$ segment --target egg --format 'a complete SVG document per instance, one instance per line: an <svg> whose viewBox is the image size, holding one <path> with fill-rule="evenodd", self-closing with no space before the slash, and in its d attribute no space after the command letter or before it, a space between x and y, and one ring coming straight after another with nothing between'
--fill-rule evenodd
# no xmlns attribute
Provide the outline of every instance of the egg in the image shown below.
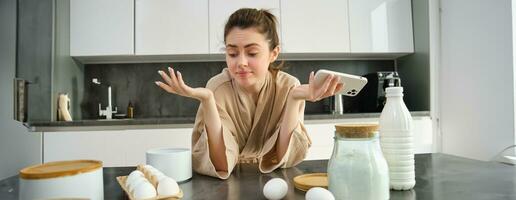
<svg viewBox="0 0 516 200"><path fill-rule="evenodd" d="M132 182L138 177L144 177L144 175L141 171L137 170L135 170L131 172L128 176L126 180L126 186L127 186Z"/></svg>
<svg viewBox="0 0 516 200"><path fill-rule="evenodd" d="M149 178L151 183L154 185L158 185L159 180L161 180L163 178L168 177L162 173L158 171L155 172L157 173L152 174L150 178Z"/></svg>
<svg viewBox="0 0 516 200"><path fill-rule="evenodd" d="M166 174L162 174L164 173L160 171L156 169L157 170L152 171L153 175L155 176L159 176L159 175L163 176Z"/></svg>
<svg viewBox="0 0 516 200"><path fill-rule="evenodd" d="M137 186L143 182L148 182L148 180L144 177L138 177L136 178L131 182L127 184L127 189L128 189L130 193L132 193L136 187Z"/></svg>
<svg viewBox="0 0 516 200"><path fill-rule="evenodd" d="M154 168L152 165L146 164L142 167L147 168Z"/></svg>
<svg viewBox="0 0 516 200"><path fill-rule="evenodd" d="M158 181L159 180L165 176L162 172L155 168L149 165L146 165L142 167L143 173L146 178L155 186L157 185Z"/></svg>
<svg viewBox="0 0 516 200"><path fill-rule="evenodd" d="M332 193L326 189L319 187L313 187L306 192L305 196L305 200L335 200L335 199Z"/></svg>
<svg viewBox="0 0 516 200"><path fill-rule="evenodd" d="M146 177L148 177L152 176L153 172L153 171L157 170L155 168L149 165L143 165L140 169Z"/></svg>
<svg viewBox="0 0 516 200"><path fill-rule="evenodd" d="M158 173L162 173L160 170L150 165L145 165L149 167L145 168L153 174Z"/></svg>
<svg viewBox="0 0 516 200"><path fill-rule="evenodd" d="M173 195L175 195L179 193L179 187L177 183L174 179L165 176L159 180L157 187L157 191L158 195L168 196Z"/></svg>
<svg viewBox="0 0 516 200"><path fill-rule="evenodd" d="M286 182L283 179L279 178L274 178L270 180L264 185L263 192L264 195L267 199L272 200L277 200L281 199L286 196L288 190L288 186Z"/></svg>
<svg viewBox="0 0 516 200"><path fill-rule="evenodd" d="M147 181L145 182L143 182L137 185L135 189L134 188L133 197L136 199L147 199L156 197L157 195L155 188L152 185L152 184Z"/></svg>
<svg viewBox="0 0 516 200"><path fill-rule="evenodd" d="M162 172L156 169L149 169L148 172L150 176L156 176L164 173L162 173Z"/></svg>

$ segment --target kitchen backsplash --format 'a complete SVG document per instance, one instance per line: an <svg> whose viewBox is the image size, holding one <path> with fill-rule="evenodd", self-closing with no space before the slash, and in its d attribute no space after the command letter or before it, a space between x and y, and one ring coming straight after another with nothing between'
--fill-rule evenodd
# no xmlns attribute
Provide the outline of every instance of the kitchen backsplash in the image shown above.
<svg viewBox="0 0 516 200"><path fill-rule="evenodd" d="M204 87L207 81L226 67L225 62L188 62L186 63L155 63L133 64L95 64L85 65L84 97L81 102L82 114L82 119L98 119L99 102L103 109L107 106L108 100L107 85L112 86L112 102L118 109L118 113L125 113L129 102L134 106L134 118L186 117L195 116L199 104L197 100L191 99L168 93L155 85L154 81L161 80L157 70L165 70L168 65L181 72L186 83L192 87ZM296 77L303 83L308 83L309 72L321 69L327 69L357 75L363 75L379 71L394 71L394 60L346 60L344 61L286 61L284 71ZM315 103L307 102L305 114L317 114L330 113L333 100L330 97ZM353 113L360 112L357 105L356 97L344 97L344 113ZM98 78L102 85L92 84L93 78Z"/></svg>

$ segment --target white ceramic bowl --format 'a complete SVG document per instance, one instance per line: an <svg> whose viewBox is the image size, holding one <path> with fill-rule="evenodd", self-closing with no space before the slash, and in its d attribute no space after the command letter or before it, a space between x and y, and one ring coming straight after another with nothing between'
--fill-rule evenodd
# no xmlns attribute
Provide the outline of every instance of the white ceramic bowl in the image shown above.
<svg viewBox="0 0 516 200"><path fill-rule="evenodd" d="M28 199L52 199L56 198L65 199L89 199L96 200L103 199L104 195L103 186L103 177L102 162L91 160L77 160L75 161L63 161L46 163L25 168L20 171L19 199L23 200Z"/></svg>
<svg viewBox="0 0 516 200"><path fill-rule="evenodd" d="M146 152L146 164L150 165L162 172L167 176L174 179L178 182L184 181L190 179L192 176L191 150L186 148L158 148L154 149L151 149Z"/></svg>

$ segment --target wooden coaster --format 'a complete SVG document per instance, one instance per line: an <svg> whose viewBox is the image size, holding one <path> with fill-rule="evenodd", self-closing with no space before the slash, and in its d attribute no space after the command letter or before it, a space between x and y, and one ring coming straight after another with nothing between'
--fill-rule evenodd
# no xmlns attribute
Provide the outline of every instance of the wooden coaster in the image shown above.
<svg viewBox="0 0 516 200"><path fill-rule="evenodd" d="M294 177L293 182L294 180L294 186L298 189L305 192L309 190L310 188L315 187L321 187L327 189L328 187L328 182L327 173L312 173L308 174L305 174Z"/></svg>

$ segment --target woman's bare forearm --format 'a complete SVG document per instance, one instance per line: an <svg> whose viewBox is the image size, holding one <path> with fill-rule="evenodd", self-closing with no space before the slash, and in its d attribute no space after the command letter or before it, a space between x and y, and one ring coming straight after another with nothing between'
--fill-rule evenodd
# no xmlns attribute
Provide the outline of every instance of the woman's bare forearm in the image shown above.
<svg viewBox="0 0 516 200"><path fill-rule="evenodd" d="M300 117L300 112L301 106L304 100L297 99L292 97L290 94L286 104L286 105L283 117L283 121L281 122L279 136L276 145L277 146L276 151L279 160L281 160L287 151L291 136L293 131L298 125Z"/></svg>
<svg viewBox="0 0 516 200"><path fill-rule="evenodd" d="M212 95L205 99L201 100L201 104L203 112L203 117L208 137L209 150L210 154L210 158L214 166L217 171L226 171L228 170L226 154L225 153L226 149L223 138L221 120L217 108L215 99Z"/></svg>
<svg viewBox="0 0 516 200"><path fill-rule="evenodd" d="M227 171L227 160L225 154L225 150L226 150L222 134L222 129L221 120L217 108L213 92L209 89L200 87L196 88L192 88L185 84L179 71L174 71L170 66L168 69L170 76L163 71L159 70L158 72L162 77L165 82L157 81L155 83L167 92L195 99L202 101L200 105L203 111L203 116L207 134L210 156L210 158L216 170L221 171Z"/></svg>

